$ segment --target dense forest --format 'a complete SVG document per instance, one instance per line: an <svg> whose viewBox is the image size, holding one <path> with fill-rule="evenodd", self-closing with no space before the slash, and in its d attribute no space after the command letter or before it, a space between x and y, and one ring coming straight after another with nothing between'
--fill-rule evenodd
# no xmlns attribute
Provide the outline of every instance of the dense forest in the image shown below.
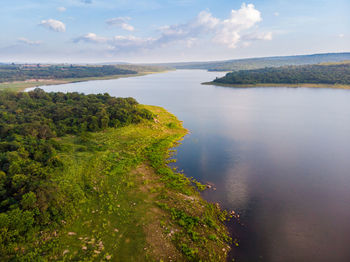
<svg viewBox="0 0 350 262"><path fill-rule="evenodd" d="M70 66L48 65L18 65L13 64L9 65L0 65L0 83L2 82L21 81L31 79L57 79L74 78L95 77L99 77L115 75L136 74L137 72L133 70L126 68L120 68L113 65L89 66L72 65Z"/></svg>
<svg viewBox="0 0 350 262"><path fill-rule="evenodd" d="M88 135L87 131L99 131L111 127L119 127L153 118L153 114L146 109L139 108L136 101L132 98L113 98L107 94L91 95L86 95L75 93L46 93L40 89L26 93L0 92L0 258L5 259L6 255L14 251L19 243L27 241L31 242L38 232L49 226L59 225L64 218L73 212L73 202L79 202L79 192L75 190L69 194L55 193L60 189L54 181L53 174L64 165L56 153L63 150L57 141L58 137L73 134L78 135L83 141Z"/></svg>
<svg viewBox="0 0 350 262"><path fill-rule="evenodd" d="M296 66L289 66L274 68L271 67L267 68L251 70L242 70L226 74L224 77L216 79L212 82L221 84L244 85L269 84L327 84L332 85L336 84L345 85L350 85L350 62L341 63L312 65Z"/></svg>
<svg viewBox="0 0 350 262"><path fill-rule="evenodd" d="M238 59L222 61L198 62L171 63L165 64L160 64L163 66L168 66L173 67L177 69L202 69L212 71L230 71L247 70L263 68L268 67L277 67L291 65L298 65L315 64L327 62L338 62L346 60L350 60L350 53L326 53L324 54L301 55L291 56L284 56L268 57L254 58Z"/></svg>

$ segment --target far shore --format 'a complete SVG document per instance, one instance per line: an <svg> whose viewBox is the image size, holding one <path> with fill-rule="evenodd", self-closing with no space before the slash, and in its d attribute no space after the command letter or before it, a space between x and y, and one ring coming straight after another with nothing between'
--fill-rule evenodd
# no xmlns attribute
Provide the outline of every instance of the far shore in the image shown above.
<svg viewBox="0 0 350 262"><path fill-rule="evenodd" d="M51 85L56 85L72 83L89 81L96 80L106 80L132 77L148 75L148 74L163 73L167 71L159 71L157 72L140 72L136 74L114 75L105 76L101 77L94 77L76 78L54 79L30 79L23 81L6 82L0 83L0 91L3 90L8 90L21 92L28 88L44 86Z"/></svg>
<svg viewBox="0 0 350 262"><path fill-rule="evenodd" d="M297 88L301 87L314 88L323 88L344 89L350 89L350 85L329 84L316 84L310 83L290 84L278 84L274 83L266 84L267 83L261 84L245 84L247 85L239 84L228 84L212 82L204 82L203 85L212 85L225 87L240 88L244 88L265 87L286 87Z"/></svg>

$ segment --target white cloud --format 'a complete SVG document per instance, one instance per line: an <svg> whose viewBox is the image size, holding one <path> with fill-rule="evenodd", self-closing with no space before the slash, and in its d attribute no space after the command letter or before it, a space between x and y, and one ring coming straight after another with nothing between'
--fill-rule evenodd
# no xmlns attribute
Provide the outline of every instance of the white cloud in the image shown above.
<svg viewBox="0 0 350 262"><path fill-rule="evenodd" d="M128 17L116 17L111 19L110 19L106 21L107 24L112 26L116 26L128 31L134 31L134 27L126 22L132 18Z"/></svg>
<svg viewBox="0 0 350 262"><path fill-rule="evenodd" d="M279 12L274 12L274 16L279 16L280 15Z"/></svg>
<svg viewBox="0 0 350 262"><path fill-rule="evenodd" d="M66 10L66 8L64 7L59 7L58 6L57 11L61 12L65 12Z"/></svg>
<svg viewBox="0 0 350 262"><path fill-rule="evenodd" d="M89 33L74 39L74 42L80 42L97 43L105 43L109 40L106 38L98 36L94 33Z"/></svg>
<svg viewBox="0 0 350 262"><path fill-rule="evenodd" d="M345 35L341 33L341 34L338 35L339 38L344 38L345 36Z"/></svg>
<svg viewBox="0 0 350 262"><path fill-rule="evenodd" d="M241 30L250 28L258 22L262 21L261 15L260 11L257 10L253 4L248 4L247 6L244 2L239 10L232 10L231 13L231 17L223 21L223 24L227 25L231 28L236 30L241 29Z"/></svg>
<svg viewBox="0 0 350 262"><path fill-rule="evenodd" d="M47 19L49 20L42 20L40 24L38 25L41 25L53 31L58 32L64 32L66 31L66 27L64 23L60 21L52 19Z"/></svg>
<svg viewBox="0 0 350 262"><path fill-rule="evenodd" d="M261 13L255 8L253 4L242 4L240 9L231 11L229 18L222 20L213 16L209 11L201 11L195 19L187 23L164 26L159 28L160 36L153 38L141 38L134 36L117 36L109 39L97 36L91 33L75 40L75 42L84 41L94 43L108 43L109 49L119 50L121 49L125 50L142 49L150 49L176 43L181 43L190 49L195 43L199 43L205 41L209 38L213 43L222 45L228 48L236 48L240 42L244 47L255 41L272 40L272 32L262 32L258 31L257 24L262 21ZM125 17L116 17L105 22L110 25L116 25L123 28L123 25L131 18Z"/></svg>
<svg viewBox="0 0 350 262"><path fill-rule="evenodd" d="M242 4L241 8L237 10L232 10L229 18L224 20L217 19L208 11L201 11L195 20L185 24L166 26L161 28L161 35L156 42L163 44L175 41L186 40L203 36L211 36L213 42L224 45L229 48L235 48L239 42L243 39L251 41L260 40L272 40L272 32L264 33L255 31L249 32L249 30L253 29L256 24L262 21L261 14L254 6L253 4Z"/></svg>
<svg viewBox="0 0 350 262"><path fill-rule="evenodd" d="M218 27L213 40L218 43L223 44L230 48L235 48L241 39L241 35L242 31L252 28L256 24L262 20L260 12L256 10L253 4L243 4L239 10L231 10L231 16L227 19L226 19L219 23Z"/></svg>
<svg viewBox="0 0 350 262"><path fill-rule="evenodd" d="M29 45L38 45L42 43L39 41L33 41L23 37L19 38L18 37L18 42Z"/></svg>
<svg viewBox="0 0 350 262"><path fill-rule="evenodd" d="M200 12L194 24L198 26L204 26L210 28L215 28L220 22L220 20L219 19L212 16L212 14L207 11L203 11L201 12Z"/></svg>
<svg viewBox="0 0 350 262"><path fill-rule="evenodd" d="M103 44L107 50L112 51L119 51L121 50L126 51L130 51L142 49L152 48L153 44L156 39L150 38L142 38L130 35L126 36L119 35L112 37L108 38L99 36L94 33L89 33L79 37L73 40L75 43L82 42L93 44Z"/></svg>

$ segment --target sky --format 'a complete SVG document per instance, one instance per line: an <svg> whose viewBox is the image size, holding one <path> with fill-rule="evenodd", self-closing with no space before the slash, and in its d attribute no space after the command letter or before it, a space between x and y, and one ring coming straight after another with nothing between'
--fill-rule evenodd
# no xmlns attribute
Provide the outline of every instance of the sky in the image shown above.
<svg viewBox="0 0 350 262"><path fill-rule="evenodd" d="M0 62L67 63L92 63L115 62L149 63L168 62L226 60L253 57L276 56L350 51L350 0L255 0L247 1L225 0L65 0L1 0L0 17Z"/></svg>

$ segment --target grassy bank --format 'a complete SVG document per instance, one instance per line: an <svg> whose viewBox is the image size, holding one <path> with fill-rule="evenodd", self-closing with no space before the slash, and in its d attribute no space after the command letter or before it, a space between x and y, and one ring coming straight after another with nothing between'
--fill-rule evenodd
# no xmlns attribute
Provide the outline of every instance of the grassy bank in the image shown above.
<svg viewBox="0 0 350 262"><path fill-rule="evenodd" d="M105 80L123 78L139 76L163 72L166 72L164 71L160 71L158 72L142 72L135 74L114 75L101 77L94 77L76 78L54 79L46 79L32 80L20 81L8 82L0 83L0 91L3 90L18 91L22 91L28 88L34 87L38 87L46 85L54 85L71 83L88 81L97 80Z"/></svg>
<svg viewBox="0 0 350 262"><path fill-rule="evenodd" d="M278 84L274 83L268 84L255 84L253 85L249 84L245 85L241 84L228 84L212 82L204 82L203 85L212 85L225 87L242 88L264 87L288 87L297 88L301 87L314 88L326 88L345 89L350 89L350 85L342 85L336 84L332 85L328 84L314 84L310 83L310 84L305 83L299 84Z"/></svg>
<svg viewBox="0 0 350 262"><path fill-rule="evenodd" d="M73 210L70 218L61 221L60 225L50 226L36 237L34 241L12 246L16 257L33 261L47 260L72 261L224 261L229 248L228 244L230 240L223 222L226 218L226 213L221 211L218 207L203 200L194 185L203 190L203 186L166 165L172 148L187 132L175 117L160 107L139 105L157 114L156 121L147 121L119 128L111 128L101 132L89 133L83 136L67 136L56 139L63 149L57 155L64 165L60 171L53 176L58 188L53 194L61 194L68 199L72 195L81 201L66 207Z"/></svg>

